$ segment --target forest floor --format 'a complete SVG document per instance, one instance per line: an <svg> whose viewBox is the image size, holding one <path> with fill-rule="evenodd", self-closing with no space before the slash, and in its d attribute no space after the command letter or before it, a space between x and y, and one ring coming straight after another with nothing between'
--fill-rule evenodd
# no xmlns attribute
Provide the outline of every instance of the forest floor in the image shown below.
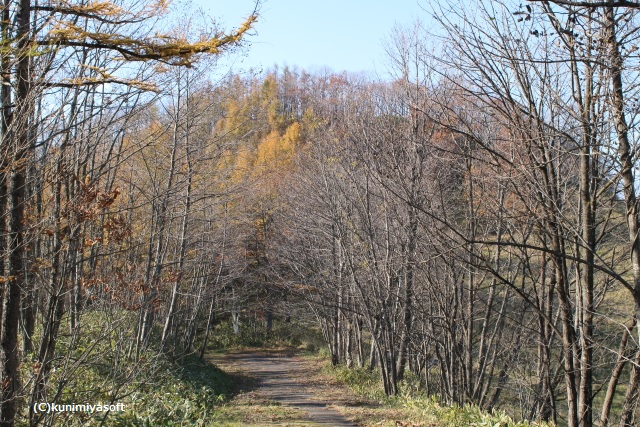
<svg viewBox="0 0 640 427"><path fill-rule="evenodd" d="M236 351L223 355L212 356L208 360L240 380L237 385L238 393L233 399L220 407L216 417L216 425L223 427L241 426L246 427L268 426L309 427L325 426L340 427L369 426L423 426L432 424L414 424L401 421L404 417L401 411L378 402L370 401L356 394L329 374L323 368L327 363L320 358L299 356L290 350L261 350Z"/></svg>

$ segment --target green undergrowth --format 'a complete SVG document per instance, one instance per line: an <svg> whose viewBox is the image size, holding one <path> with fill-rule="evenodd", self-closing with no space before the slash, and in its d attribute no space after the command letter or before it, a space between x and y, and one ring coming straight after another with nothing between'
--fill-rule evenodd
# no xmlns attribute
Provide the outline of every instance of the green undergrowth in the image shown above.
<svg viewBox="0 0 640 427"><path fill-rule="evenodd" d="M398 404L412 412L417 413L417 417L424 421L431 422L442 427L529 427L533 426L544 427L551 427L553 424L541 422L539 423L517 422L515 421L503 411L495 411L491 413L484 411L475 405L454 406L441 405L436 398L424 396L411 398L405 397L400 398Z"/></svg>
<svg viewBox="0 0 640 427"><path fill-rule="evenodd" d="M287 347L307 352L314 353L324 346L324 342L321 333L307 325L294 320L288 322L280 320L274 320L271 331L267 331L264 322L247 320L241 324L238 335L234 333L231 322L227 321L220 323L213 328L209 341L208 349L215 351L244 348L278 348Z"/></svg>
<svg viewBox="0 0 640 427"><path fill-rule="evenodd" d="M415 387L414 380L410 375L399 384L400 393L396 396L386 396L383 391L379 372L363 368L348 368L343 365L334 367L327 364L325 370L339 382L347 386L358 395L387 409L401 412L401 417L407 425L442 427L553 427L553 424L543 422L539 423L518 422L514 420L504 412L496 411L489 413L474 405L468 405L462 406L441 404L435 396L428 396L421 392ZM394 417L398 418L397 412Z"/></svg>
<svg viewBox="0 0 640 427"><path fill-rule="evenodd" d="M379 373L365 368L349 368L344 365L332 366L327 364L325 371L332 374L340 382L346 385L360 396L361 396L378 403L391 404L393 399L385 395L383 391Z"/></svg>
<svg viewBox="0 0 640 427"><path fill-rule="evenodd" d="M127 410L112 417L109 421L108 426L209 426L209 421L214 415L218 406L229 399L233 394L235 390L236 379L209 363L201 361L195 357L191 356L179 362L172 362L166 359L157 361L158 365L151 378L134 390L126 399L129 403Z"/></svg>
<svg viewBox="0 0 640 427"><path fill-rule="evenodd" d="M45 401L59 404L122 405L124 411L86 413L81 411L60 413L41 414L40 425L71 426L145 426L212 426L210 420L223 402L229 400L235 392L238 379L194 355L177 358L159 351L159 331L154 330L151 337L151 344L138 352L134 351L136 313L121 312L86 312L82 319L82 324L73 335L60 334L49 380L47 384ZM22 364L24 382L30 386L30 379L39 368L34 351L26 355L27 363ZM19 425L27 425L28 409L25 405L21 410Z"/></svg>

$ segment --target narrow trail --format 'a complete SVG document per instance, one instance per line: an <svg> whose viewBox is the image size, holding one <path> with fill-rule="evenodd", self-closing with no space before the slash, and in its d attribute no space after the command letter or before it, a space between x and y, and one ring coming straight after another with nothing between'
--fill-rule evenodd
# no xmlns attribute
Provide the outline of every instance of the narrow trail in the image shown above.
<svg viewBox="0 0 640 427"><path fill-rule="evenodd" d="M314 372L318 370L306 359L282 353L273 353L261 351L248 351L230 354L224 357L224 369L248 375L254 379L254 384L250 391L241 394L240 401L244 400L249 404L275 404L283 415L281 419L262 419L250 420L262 425L283 426L309 426L358 427L335 410L329 407L332 402L327 402L322 392L322 388L327 386L320 383L314 379ZM258 407L253 409L254 413L262 410Z"/></svg>

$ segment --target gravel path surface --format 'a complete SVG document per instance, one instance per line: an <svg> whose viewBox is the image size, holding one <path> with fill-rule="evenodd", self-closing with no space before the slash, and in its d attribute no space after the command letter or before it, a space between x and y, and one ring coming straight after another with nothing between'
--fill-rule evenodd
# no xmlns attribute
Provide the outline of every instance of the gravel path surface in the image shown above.
<svg viewBox="0 0 640 427"><path fill-rule="evenodd" d="M327 406L332 403L323 401L317 392L318 387L322 386L314 381L313 368L308 361L303 358L280 353L254 352L249 351L229 354L224 359L224 370L231 369L237 372L246 374L257 379L249 398L258 399L265 399L276 402L284 408L291 408L298 419L292 423L292 419L280 422L269 422L269 425L287 426L292 425L346 427L355 427L359 426L344 418L340 413Z"/></svg>

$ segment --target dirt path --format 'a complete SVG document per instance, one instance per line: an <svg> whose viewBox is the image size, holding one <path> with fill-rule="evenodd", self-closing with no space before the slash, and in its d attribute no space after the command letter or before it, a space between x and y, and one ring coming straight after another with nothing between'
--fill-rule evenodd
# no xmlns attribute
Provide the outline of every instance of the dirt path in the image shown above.
<svg viewBox="0 0 640 427"><path fill-rule="evenodd" d="M242 425L307 426L358 427L329 406L335 402L327 400L337 398L326 390L332 386L323 382L318 375L320 370L312 361L280 352L237 352L212 360L224 369L253 379L230 404L242 418Z"/></svg>

